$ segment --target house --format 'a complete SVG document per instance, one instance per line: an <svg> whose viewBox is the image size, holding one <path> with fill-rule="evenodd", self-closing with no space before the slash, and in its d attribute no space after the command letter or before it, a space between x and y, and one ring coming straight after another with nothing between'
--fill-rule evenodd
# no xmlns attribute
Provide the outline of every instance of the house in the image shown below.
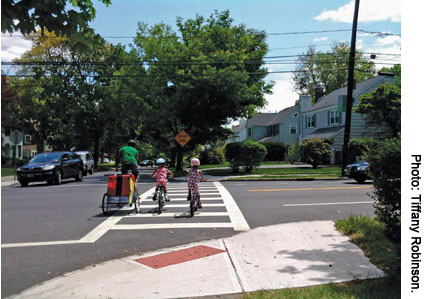
<svg viewBox="0 0 426 299"><path fill-rule="evenodd" d="M294 106L286 108L277 113L257 113L252 118L247 120L246 127L246 138L241 140L249 139L260 142L271 141L279 141L289 145L296 143L300 144L303 140L315 137L328 140L331 144L332 155L330 161L331 164L340 164L341 160L346 113L345 102L347 91L347 87L340 88L325 95L323 87L317 86L315 93L315 102L312 104L310 95L300 95L298 104ZM367 80L357 83L353 92L354 99L351 117L351 125L350 138L354 138L374 136L380 128L375 128L367 127L366 122L366 117L354 111L355 107L359 104L359 97L364 94L374 91L379 85L395 81L392 74L383 74ZM356 157L350 157L353 161Z"/></svg>
<svg viewBox="0 0 426 299"><path fill-rule="evenodd" d="M6 125L1 127L1 137L2 153L2 157L6 158L10 158L23 159L23 132L21 128Z"/></svg>
<svg viewBox="0 0 426 299"><path fill-rule="evenodd" d="M247 133L246 126L247 120L243 119L241 119L238 124L231 127L231 130L233 133L228 140L228 142L238 142L243 141L247 139Z"/></svg>
<svg viewBox="0 0 426 299"><path fill-rule="evenodd" d="M341 160L344 132L346 114L344 105L347 92L347 86L331 92L318 98L312 106L310 96L300 96L299 103L301 107L301 129L299 143L306 139L317 137L321 139L330 140L332 152L331 164L340 164ZM373 136L377 128L370 128L366 126L366 117L354 111L355 107L359 104L359 96L373 91L381 84L393 82L393 76L385 75L381 75L358 83L353 91L353 96L354 100L352 108L350 138L355 138Z"/></svg>

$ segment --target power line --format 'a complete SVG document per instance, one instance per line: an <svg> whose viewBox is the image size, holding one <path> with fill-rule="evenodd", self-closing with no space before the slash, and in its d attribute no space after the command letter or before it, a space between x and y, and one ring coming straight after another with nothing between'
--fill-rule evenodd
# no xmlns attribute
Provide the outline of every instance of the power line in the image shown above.
<svg viewBox="0 0 426 299"><path fill-rule="evenodd" d="M265 33L265 35L270 36L298 35L303 34L311 34L326 33L347 32L352 30L350 29L338 29L336 30L328 30L306 31L285 32L277 33ZM361 30L356 31L360 32L380 36L402 36L399 34L388 32L373 31ZM23 38L36 37L40 37L40 35L25 35L27 36L20 35L6 34L2 34L1 37L16 38ZM102 38L121 39L131 39L139 36L101 36ZM180 38L177 36L161 36L158 38ZM64 38L61 36L43 36L46 38ZM153 37L151 36L140 36L143 37Z"/></svg>

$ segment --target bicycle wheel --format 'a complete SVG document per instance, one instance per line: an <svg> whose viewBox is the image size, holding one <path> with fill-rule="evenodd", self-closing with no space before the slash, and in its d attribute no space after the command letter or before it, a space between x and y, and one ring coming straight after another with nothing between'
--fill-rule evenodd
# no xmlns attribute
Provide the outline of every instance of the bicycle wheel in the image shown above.
<svg viewBox="0 0 426 299"><path fill-rule="evenodd" d="M134 208L136 213L139 213L140 209L139 194L138 190L139 189L135 188L136 198L135 197Z"/></svg>
<svg viewBox="0 0 426 299"><path fill-rule="evenodd" d="M195 192L194 192L190 201L190 213L191 217L193 217L196 210L196 196L197 196Z"/></svg>
<svg viewBox="0 0 426 299"><path fill-rule="evenodd" d="M163 205L163 197L164 195L162 190L160 190L158 196L158 213L161 214Z"/></svg>
<svg viewBox="0 0 426 299"><path fill-rule="evenodd" d="M102 200L102 211L104 215L107 215L109 211L108 202L107 203L108 195L109 194L105 193Z"/></svg>

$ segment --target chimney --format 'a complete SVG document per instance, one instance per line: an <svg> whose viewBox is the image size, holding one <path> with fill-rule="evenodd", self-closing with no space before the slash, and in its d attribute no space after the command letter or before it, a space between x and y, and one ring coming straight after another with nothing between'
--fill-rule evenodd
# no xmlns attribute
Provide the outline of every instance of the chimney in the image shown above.
<svg viewBox="0 0 426 299"><path fill-rule="evenodd" d="M308 109L311 105L311 96L309 95L299 95L299 99L300 111L303 112Z"/></svg>
<svg viewBox="0 0 426 299"><path fill-rule="evenodd" d="M323 84L317 84L315 88L315 103L317 102L319 98L320 98L324 95L325 91L325 88Z"/></svg>

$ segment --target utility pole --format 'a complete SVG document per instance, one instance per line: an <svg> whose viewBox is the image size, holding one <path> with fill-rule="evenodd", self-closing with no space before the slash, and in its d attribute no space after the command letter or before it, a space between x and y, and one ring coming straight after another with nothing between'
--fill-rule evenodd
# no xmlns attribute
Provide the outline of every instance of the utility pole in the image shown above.
<svg viewBox="0 0 426 299"><path fill-rule="evenodd" d="M342 177L344 174L344 169L348 164L349 152L348 148L350 137L351 117L353 97L354 77L355 56L356 42L356 37L358 17L359 5L359 0L355 0L355 6L353 22L351 43L349 60L348 67L348 77L347 92L346 115L345 120L344 141L342 149L342 167L341 171Z"/></svg>

